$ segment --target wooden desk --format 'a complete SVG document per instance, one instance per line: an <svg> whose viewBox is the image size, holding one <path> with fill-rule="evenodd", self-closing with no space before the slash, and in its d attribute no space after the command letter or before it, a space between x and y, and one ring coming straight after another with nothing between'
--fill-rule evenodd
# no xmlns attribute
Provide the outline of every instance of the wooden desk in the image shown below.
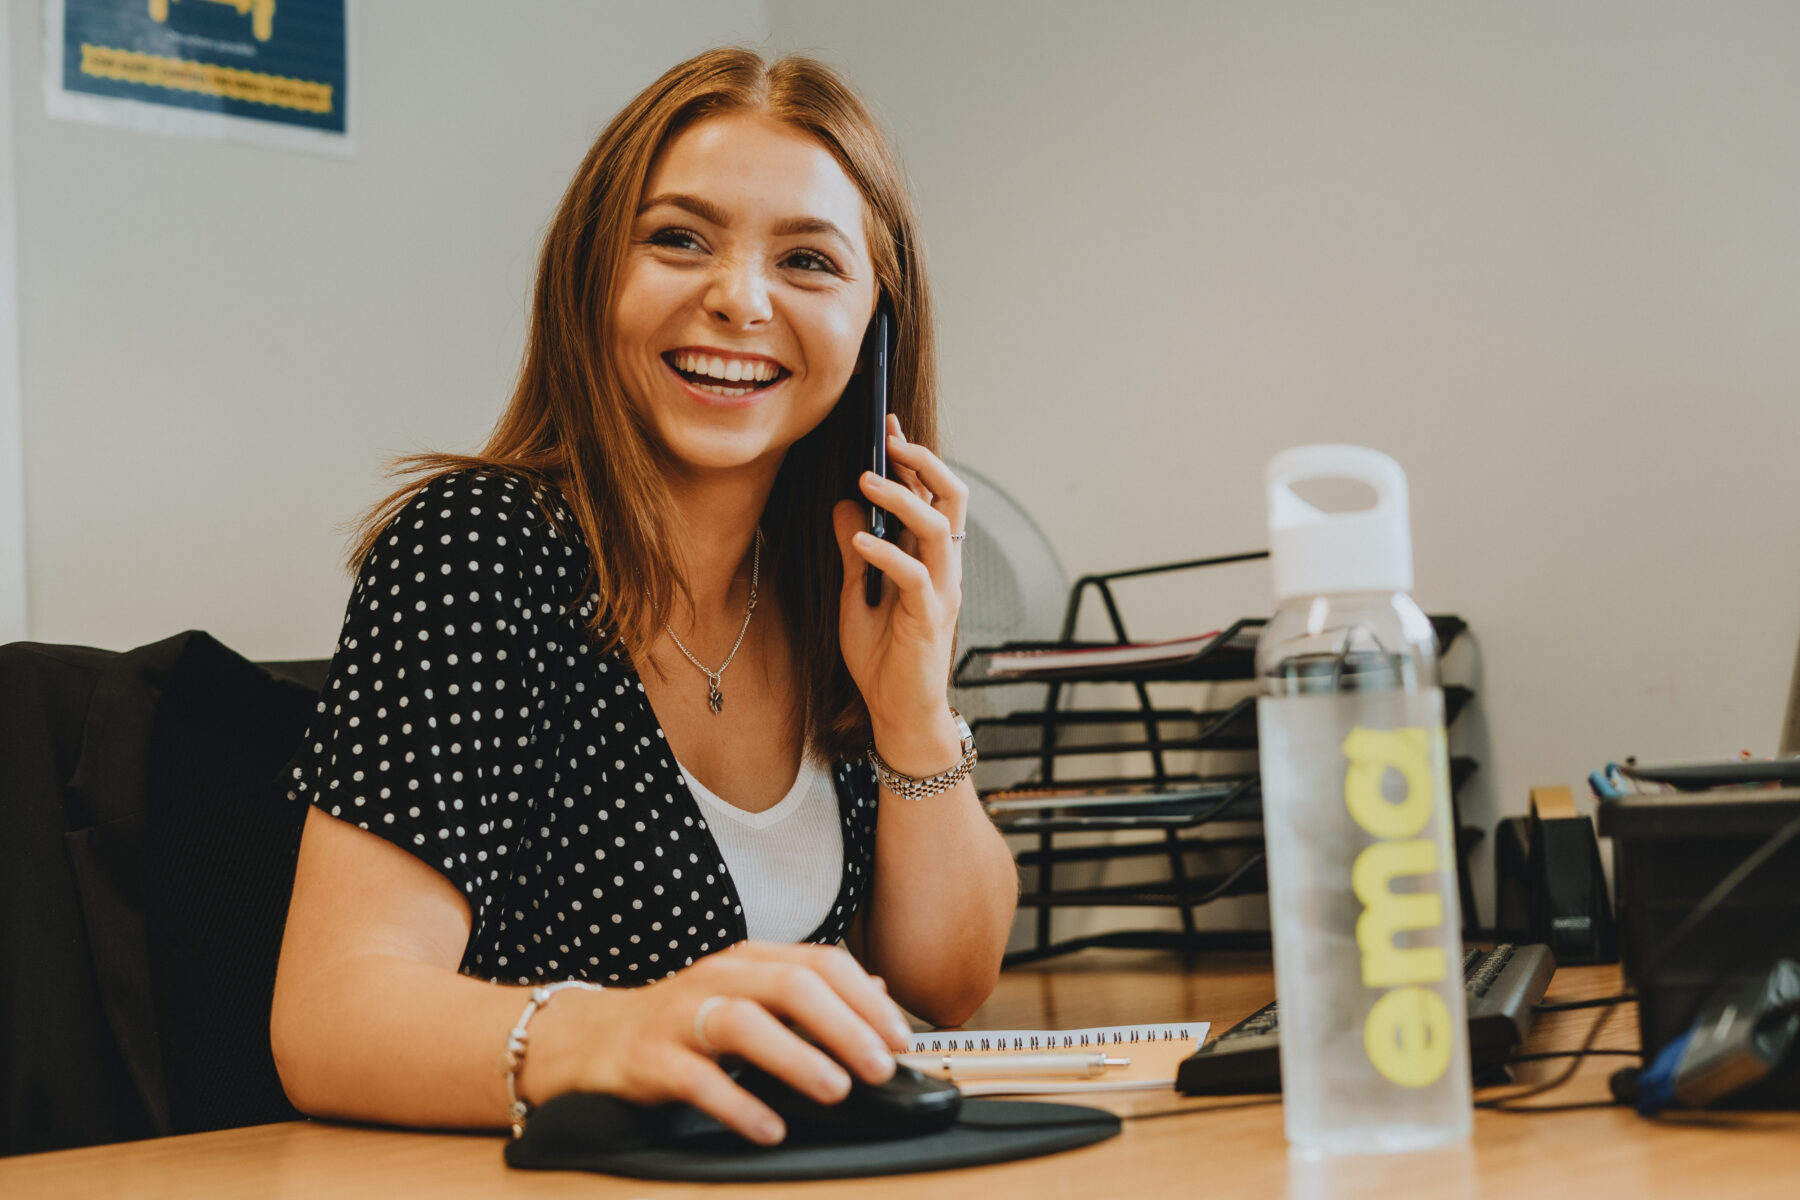
<svg viewBox="0 0 1800 1200"><path fill-rule="evenodd" d="M1121 1136L1099 1145L1031 1161L956 1172L810 1184L740 1185L663 1184L576 1173L511 1172L502 1165L500 1136L424 1134L301 1122L0 1160L0 1197L224 1197L534 1197L696 1197L741 1192L770 1196L1005 1198L1108 1200L1115 1197L1324 1197L1512 1197L1620 1200L1660 1197L1727 1200L1800 1196L1800 1113L1689 1116L1648 1121L1622 1108L1519 1115L1477 1110L1473 1147L1456 1153L1334 1162L1322 1170L1287 1161L1279 1106L1151 1093L1088 1097L1125 1113L1181 1112L1128 1122ZM1266 956L1211 956L1199 963L1156 952L1092 951L1009 973L972 1027L1076 1027L1135 1020L1208 1019L1220 1031L1261 1006L1272 992ZM1617 992L1617 968L1577 968L1560 971L1548 998L1568 1000ZM1542 1016L1530 1048L1560 1048L1579 1043L1597 1010ZM1550 1099L1560 1102L1605 1098L1607 1075L1629 1059L1600 1058ZM1599 1044L1630 1049L1636 1026L1629 1005L1614 1014Z"/></svg>

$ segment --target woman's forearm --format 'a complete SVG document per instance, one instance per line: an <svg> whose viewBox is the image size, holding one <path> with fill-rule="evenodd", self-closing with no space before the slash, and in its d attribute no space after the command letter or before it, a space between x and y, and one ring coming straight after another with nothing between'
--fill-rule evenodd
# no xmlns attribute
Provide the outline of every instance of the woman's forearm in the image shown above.
<svg viewBox="0 0 1800 1200"><path fill-rule="evenodd" d="M299 978L286 971L278 980L271 1024L272 1048L284 1088L295 1106L312 1115L427 1127L490 1128L505 1124L507 1107L504 1058L507 1035L524 1008L529 991L469 978L441 966L394 955L366 954L323 964ZM529 1084L529 1059L520 1084ZM575 997L558 995L556 1003L568 1003Z"/></svg>
<svg viewBox="0 0 1800 1200"><path fill-rule="evenodd" d="M645 1106L680 1101L693 1105L757 1142L779 1141L783 1126L763 1104L730 1082L713 1057L730 1053L757 1064L824 1104L841 1098L853 1075L878 1083L894 1071L890 1053L905 1044L905 1024L890 998L843 951L827 946L747 943L708 956L656 983L630 988L562 991L532 1017L518 1080L518 1096L532 1106L569 1091L605 1092ZM413 957L372 955L346 957L315 971L278 980L272 1030L277 1065L291 1101L310 1114L418 1127L492 1128L507 1122L506 1043L529 997L528 989L481 982Z"/></svg>
<svg viewBox="0 0 1800 1200"><path fill-rule="evenodd" d="M967 778L948 791L918 802L882 791L878 819L874 883L864 927L863 952L868 968L885 978L892 994L907 1010L938 1025L960 1025L992 991L1017 904L1018 876L1009 848L980 805L973 784ZM877 738L885 759L900 772L922 775L941 770L961 749L947 714L944 729L925 732L918 739Z"/></svg>

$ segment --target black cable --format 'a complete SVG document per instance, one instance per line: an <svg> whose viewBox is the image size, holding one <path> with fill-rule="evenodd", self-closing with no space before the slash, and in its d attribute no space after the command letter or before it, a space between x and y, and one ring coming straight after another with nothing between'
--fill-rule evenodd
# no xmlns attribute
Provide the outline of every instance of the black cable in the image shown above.
<svg viewBox="0 0 1800 1200"><path fill-rule="evenodd" d="M1545 1013L1574 1010L1636 1001L1638 997L1634 992L1626 991L1613 996L1587 999L1534 1004L1532 1009L1536 1013Z"/></svg>
<svg viewBox="0 0 1800 1200"><path fill-rule="evenodd" d="M1494 1111L1518 1114L1525 1113L1550 1113L1600 1109L1611 1109L1619 1107L1621 1101L1610 1100L1555 1104L1508 1107L1492 1102L1477 1102L1476 1107L1485 1108Z"/></svg>
<svg viewBox="0 0 1800 1200"><path fill-rule="evenodd" d="M1608 1056L1623 1056L1641 1059L1641 1053L1637 1050L1602 1048L1595 1048L1587 1050L1551 1051L1524 1053L1511 1055L1505 1060L1506 1064L1529 1061L1548 1060L1569 1057Z"/></svg>
<svg viewBox="0 0 1800 1200"><path fill-rule="evenodd" d="M1638 975L1647 980L1675 948L1679 945L1753 874L1800 833L1800 816L1780 828L1725 875L1649 955ZM1517 1106L1515 1102L1547 1093L1566 1084L1580 1066L1580 1059L1588 1054L1617 1006L1615 1002L1604 1008L1566 1068L1548 1080L1507 1095L1474 1102L1476 1106L1494 1111L1519 1113L1565 1111L1573 1108L1610 1107L1617 1102L1579 1104L1571 1106Z"/></svg>
<svg viewBox="0 0 1800 1200"><path fill-rule="evenodd" d="M1617 1007L1613 1005L1604 1008L1577 1051L1569 1055L1570 1061L1562 1071L1547 1080L1510 1094L1473 1102L1475 1107L1504 1112L1527 1112L1566 1111L1566 1106L1515 1106L1516 1101L1543 1094L1560 1087L1568 1082L1580 1065L1580 1060L1593 1050L1595 1041ZM1609 1100L1599 1107L1611 1107L1614 1102ZM1594 1107L1591 1103L1573 1107Z"/></svg>

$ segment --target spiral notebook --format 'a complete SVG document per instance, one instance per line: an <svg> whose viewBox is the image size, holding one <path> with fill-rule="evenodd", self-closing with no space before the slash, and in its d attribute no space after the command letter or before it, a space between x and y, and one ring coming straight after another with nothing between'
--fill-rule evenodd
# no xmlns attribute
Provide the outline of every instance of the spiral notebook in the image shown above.
<svg viewBox="0 0 1800 1200"><path fill-rule="evenodd" d="M1196 1021L1164 1024L1109 1026L1061 1030L947 1030L914 1034L908 1048L911 1052L954 1054L1091 1048L1131 1060L1129 1066L1109 1069L1099 1077L1062 1079L1030 1078L987 1078L959 1081L958 1086L968 1096L1053 1094L1173 1088L1179 1064L1205 1041L1211 1023Z"/></svg>

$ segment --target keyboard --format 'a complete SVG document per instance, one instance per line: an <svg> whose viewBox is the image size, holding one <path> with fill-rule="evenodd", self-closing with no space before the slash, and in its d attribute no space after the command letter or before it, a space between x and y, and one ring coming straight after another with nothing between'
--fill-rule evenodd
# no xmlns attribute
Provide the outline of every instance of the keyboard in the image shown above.
<svg viewBox="0 0 1800 1200"><path fill-rule="evenodd" d="M1502 944L1488 950L1469 949L1463 962L1471 1059L1477 1084L1489 1082L1531 1027L1535 1006L1547 990L1556 965L1548 946L1540 944ZM1189 1096L1280 1092L1278 1004L1272 1001L1185 1059L1179 1067L1175 1090Z"/></svg>

